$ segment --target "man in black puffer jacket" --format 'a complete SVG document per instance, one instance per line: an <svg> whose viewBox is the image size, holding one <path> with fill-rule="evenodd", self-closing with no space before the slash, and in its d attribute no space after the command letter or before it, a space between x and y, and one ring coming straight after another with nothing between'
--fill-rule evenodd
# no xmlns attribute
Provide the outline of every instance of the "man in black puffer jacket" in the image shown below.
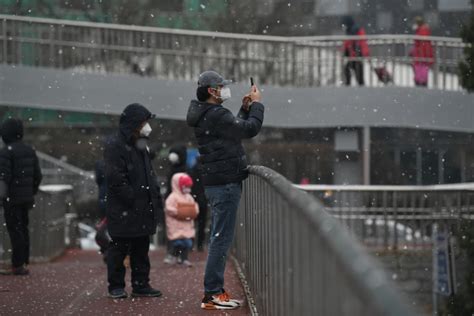
<svg viewBox="0 0 474 316"><path fill-rule="evenodd" d="M23 134L23 125L21 120L17 119L8 119L2 124L1 133L5 146L0 151L0 195L3 201L5 221L12 245L12 273L16 275L27 275L29 272L26 266L29 264L29 235L28 226L29 218L28 214L34 203L34 196L38 191L42 176L37 156L34 150L29 146L22 142Z"/></svg>
<svg viewBox="0 0 474 316"><path fill-rule="evenodd" d="M125 291L125 268L122 262L129 253L130 257L132 284L132 296L137 297L141 296L152 297L160 296L161 292L152 288L149 283L150 262L148 256L150 240L150 236L156 233L158 211L163 209L159 185L151 164L150 153L147 140L151 132L151 128L148 121L154 117L144 106L136 103L127 106L121 114L118 133L107 140L104 153L105 169L105 178L107 185L107 197L106 212L108 223L108 230L112 240L107 256L107 261L109 289L109 298L125 298L129 295Z"/></svg>
<svg viewBox="0 0 474 316"><path fill-rule="evenodd" d="M211 207L212 217L211 235L207 262L204 280L204 297L201 303L201 309L233 309L241 306L239 301L231 299L224 289L224 274L227 254L232 242L235 227L236 215L242 191L242 181L248 177L247 161L244 149L241 143L242 139L251 138L258 134L262 126L264 114L264 107L260 102L261 95L256 86L252 86L250 93L243 98L241 110L236 117L221 104L230 97L229 81L225 80L217 73L213 71L206 71L199 76L197 95L198 101L192 100L187 115L187 123L194 128L200 154L201 174L205 189L206 196Z"/></svg>

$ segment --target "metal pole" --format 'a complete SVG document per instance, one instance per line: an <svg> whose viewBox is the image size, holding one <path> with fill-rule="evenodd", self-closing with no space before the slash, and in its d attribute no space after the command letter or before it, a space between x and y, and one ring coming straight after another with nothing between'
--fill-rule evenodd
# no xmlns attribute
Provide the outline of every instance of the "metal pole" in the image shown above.
<svg viewBox="0 0 474 316"><path fill-rule="evenodd" d="M2 55L3 63L6 64L7 64L7 32L6 27L7 29L7 23L6 19L3 19L2 24L2 39L3 45L2 51L3 51Z"/></svg>
<svg viewBox="0 0 474 316"><path fill-rule="evenodd" d="M418 147L416 151L416 181L417 185L421 185L422 183L422 167L423 169L422 160L422 152L421 148Z"/></svg>
<svg viewBox="0 0 474 316"><path fill-rule="evenodd" d="M371 137L370 133L371 131L369 126L364 126L363 129L363 184L365 185L369 185L370 183L370 155L371 153L370 142Z"/></svg>

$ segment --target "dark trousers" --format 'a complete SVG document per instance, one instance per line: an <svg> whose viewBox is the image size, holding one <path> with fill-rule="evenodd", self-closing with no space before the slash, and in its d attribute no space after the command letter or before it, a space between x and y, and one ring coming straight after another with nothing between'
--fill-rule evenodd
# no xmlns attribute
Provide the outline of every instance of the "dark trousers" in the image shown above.
<svg viewBox="0 0 474 316"><path fill-rule="evenodd" d="M133 289L140 289L149 287L149 281L150 263L148 254L149 250L150 238L149 236L144 236L142 237L127 238L117 237L111 237L112 239L110 247L107 252L108 286L109 291L116 289L121 289L125 288L125 277L126 269L122 263L127 255L130 255L131 278Z"/></svg>
<svg viewBox="0 0 474 316"><path fill-rule="evenodd" d="M351 70L354 70L356 79L359 85L362 86L364 85L364 80L363 65L361 61L351 61L347 62L344 69L345 77L345 83L348 87L351 83Z"/></svg>
<svg viewBox="0 0 474 316"><path fill-rule="evenodd" d="M29 223L29 210L32 206L31 203L15 205L11 205L5 202L4 207L4 215L7 228L10 237L12 248L12 266L15 268L29 264L29 259L30 245L28 225Z"/></svg>

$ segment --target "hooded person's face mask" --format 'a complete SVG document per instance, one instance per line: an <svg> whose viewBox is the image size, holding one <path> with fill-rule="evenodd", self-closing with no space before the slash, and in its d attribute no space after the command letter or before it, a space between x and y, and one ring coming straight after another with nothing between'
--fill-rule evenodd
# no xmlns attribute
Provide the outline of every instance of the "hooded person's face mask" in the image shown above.
<svg viewBox="0 0 474 316"><path fill-rule="evenodd" d="M147 123L141 128L140 132L140 136L147 137L151 134L152 130L151 125L150 127L149 123Z"/></svg>

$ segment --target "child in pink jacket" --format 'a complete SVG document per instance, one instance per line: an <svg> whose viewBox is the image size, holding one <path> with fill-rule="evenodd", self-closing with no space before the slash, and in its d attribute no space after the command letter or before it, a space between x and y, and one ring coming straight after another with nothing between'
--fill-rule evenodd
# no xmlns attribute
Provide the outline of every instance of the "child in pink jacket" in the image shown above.
<svg viewBox="0 0 474 316"><path fill-rule="evenodd" d="M166 204L165 208L166 218L167 237L171 244L175 262L181 263L190 267L192 265L188 259L188 254L192 247L193 243L193 238L195 237L194 220L197 216L199 212L199 207L190 193L193 183L192 178L185 173L177 173L172 177L171 184L172 192L166 200Z"/></svg>

